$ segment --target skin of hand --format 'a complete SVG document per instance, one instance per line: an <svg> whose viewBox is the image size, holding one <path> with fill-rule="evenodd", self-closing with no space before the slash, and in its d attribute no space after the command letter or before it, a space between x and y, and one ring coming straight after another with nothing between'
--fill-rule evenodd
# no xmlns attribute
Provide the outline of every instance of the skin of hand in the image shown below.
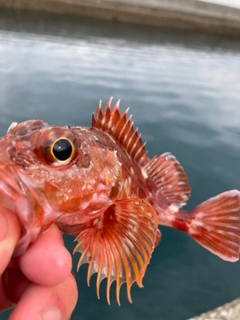
<svg viewBox="0 0 240 320"><path fill-rule="evenodd" d="M41 320L68 320L77 303L77 286L74 278L71 273L72 263L71 255L64 246L62 235L58 228L54 225L47 231L39 236L39 237L26 251L20 258L12 258L12 254L20 236L20 225L15 214L7 209L1 207L0 218L0 312L4 311L10 308L14 308L8 320L28 320L32 319Z"/></svg>

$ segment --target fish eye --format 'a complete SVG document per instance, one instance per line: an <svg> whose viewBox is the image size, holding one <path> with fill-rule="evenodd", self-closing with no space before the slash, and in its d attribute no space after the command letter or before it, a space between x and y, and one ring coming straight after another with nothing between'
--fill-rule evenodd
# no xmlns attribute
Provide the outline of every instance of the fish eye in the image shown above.
<svg viewBox="0 0 240 320"><path fill-rule="evenodd" d="M54 159L58 161L64 161L71 160L73 156L75 148L72 142L68 139L64 137L58 138L60 139L55 140L51 147L51 153Z"/></svg>
<svg viewBox="0 0 240 320"><path fill-rule="evenodd" d="M80 153L80 142L76 135L72 131L67 128L57 127L48 127L43 129L37 138L34 151L39 160L44 164L53 167L57 169L66 168L74 164L78 160Z"/></svg>

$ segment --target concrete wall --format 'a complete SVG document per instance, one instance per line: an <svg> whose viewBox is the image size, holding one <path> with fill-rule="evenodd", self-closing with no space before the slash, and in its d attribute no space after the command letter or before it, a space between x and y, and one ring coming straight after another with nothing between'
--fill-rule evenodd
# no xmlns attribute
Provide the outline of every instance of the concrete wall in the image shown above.
<svg viewBox="0 0 240 320"><path fill-rule="evenodd" d="M224 305L213 310L196 317L189 319L190 320L239 320L240 318L240 299L237 299L233 301Z"/></svg>
<svg viewBox="0 0 240 320"><path fill-rule="evenodd" d="M106 0L106 2L113 3L118 3L128 5L133 5L138 7L153 8L151 9L163 10L171 12L175 12L192 15L193 14L199 17L208 17L222 19L224 20L237 21L240 23L240 10L235 8L223 6L224 5L218 5L211 3L195 0L135 0Z"/></svg>
<svg viewBox="0 0 240 320"><path fill-rule="evenodd" d="M211 33L226 34L240 36L240 9L236 9L229 7L204 2L196 0L0 0L0 7L44 11L61 14L66 14L101 18L111 20L143 24L154 25L163 27L193 30L204 30Z"/></svg>

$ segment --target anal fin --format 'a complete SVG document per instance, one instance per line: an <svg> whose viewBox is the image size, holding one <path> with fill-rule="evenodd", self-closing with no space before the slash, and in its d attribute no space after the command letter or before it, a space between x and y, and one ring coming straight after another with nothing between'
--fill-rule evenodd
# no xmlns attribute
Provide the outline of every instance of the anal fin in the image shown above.
<svg viewBox="0 0 240 320"><path fill-rule="evenodd" d="M190 197L191 191L186 174L180 164L172 154L168 153L161 154L161 156L152 158L145 166L144 168L148 176L149 181L153 184L153 188L155 188L155 193L161 192L167 199L171 204L174 204L180 207L186 203ZM156 203L160 205L157 201L156 198Z"/></svg>
<svg viewBox="0 0 240 320"><path fill-rule="evenodd" d="M157 237L158 223L158 217L152 206L147 202L140 199L117 200L99 217L89 222L76 238L77 243L74 252L82 252L78 265L78 269L84 263L89 263L87 279L88 285L92 274L97 273L97 280L96 285L98 298L99 294L100 284L103 279L107 277L107 300L110 305L110 288L113 281L116 280L116 296L118 304L120 305L120 287L125 281L127 288L127 295L130 302L132 301L130 292L131 286L135 281L139 287L142 287L142 280L154 249Z"/></svg>

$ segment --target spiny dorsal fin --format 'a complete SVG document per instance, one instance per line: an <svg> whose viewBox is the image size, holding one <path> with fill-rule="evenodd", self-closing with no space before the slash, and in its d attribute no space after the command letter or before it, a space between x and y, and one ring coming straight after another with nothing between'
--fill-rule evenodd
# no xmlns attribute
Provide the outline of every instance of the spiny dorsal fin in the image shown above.
<svg viewBox="0 0 240 320"><path fill-rule="evenodd" d="M141 163L146 157L147 153L145 150L145 143L142 142L140 133L138 135L138 128L134 130L133 126L135 122L131 121L131 115L127 120L126 116L129 109L129 107L121 116L119 110L120 100L118 100L111 112L111 108L112 96L108 102L103 112L101 109L101 102L100 100L95 116L93 112L92 119L92 126L106 132L110 135L123 146L131 157L135 160Z"/></svg>

